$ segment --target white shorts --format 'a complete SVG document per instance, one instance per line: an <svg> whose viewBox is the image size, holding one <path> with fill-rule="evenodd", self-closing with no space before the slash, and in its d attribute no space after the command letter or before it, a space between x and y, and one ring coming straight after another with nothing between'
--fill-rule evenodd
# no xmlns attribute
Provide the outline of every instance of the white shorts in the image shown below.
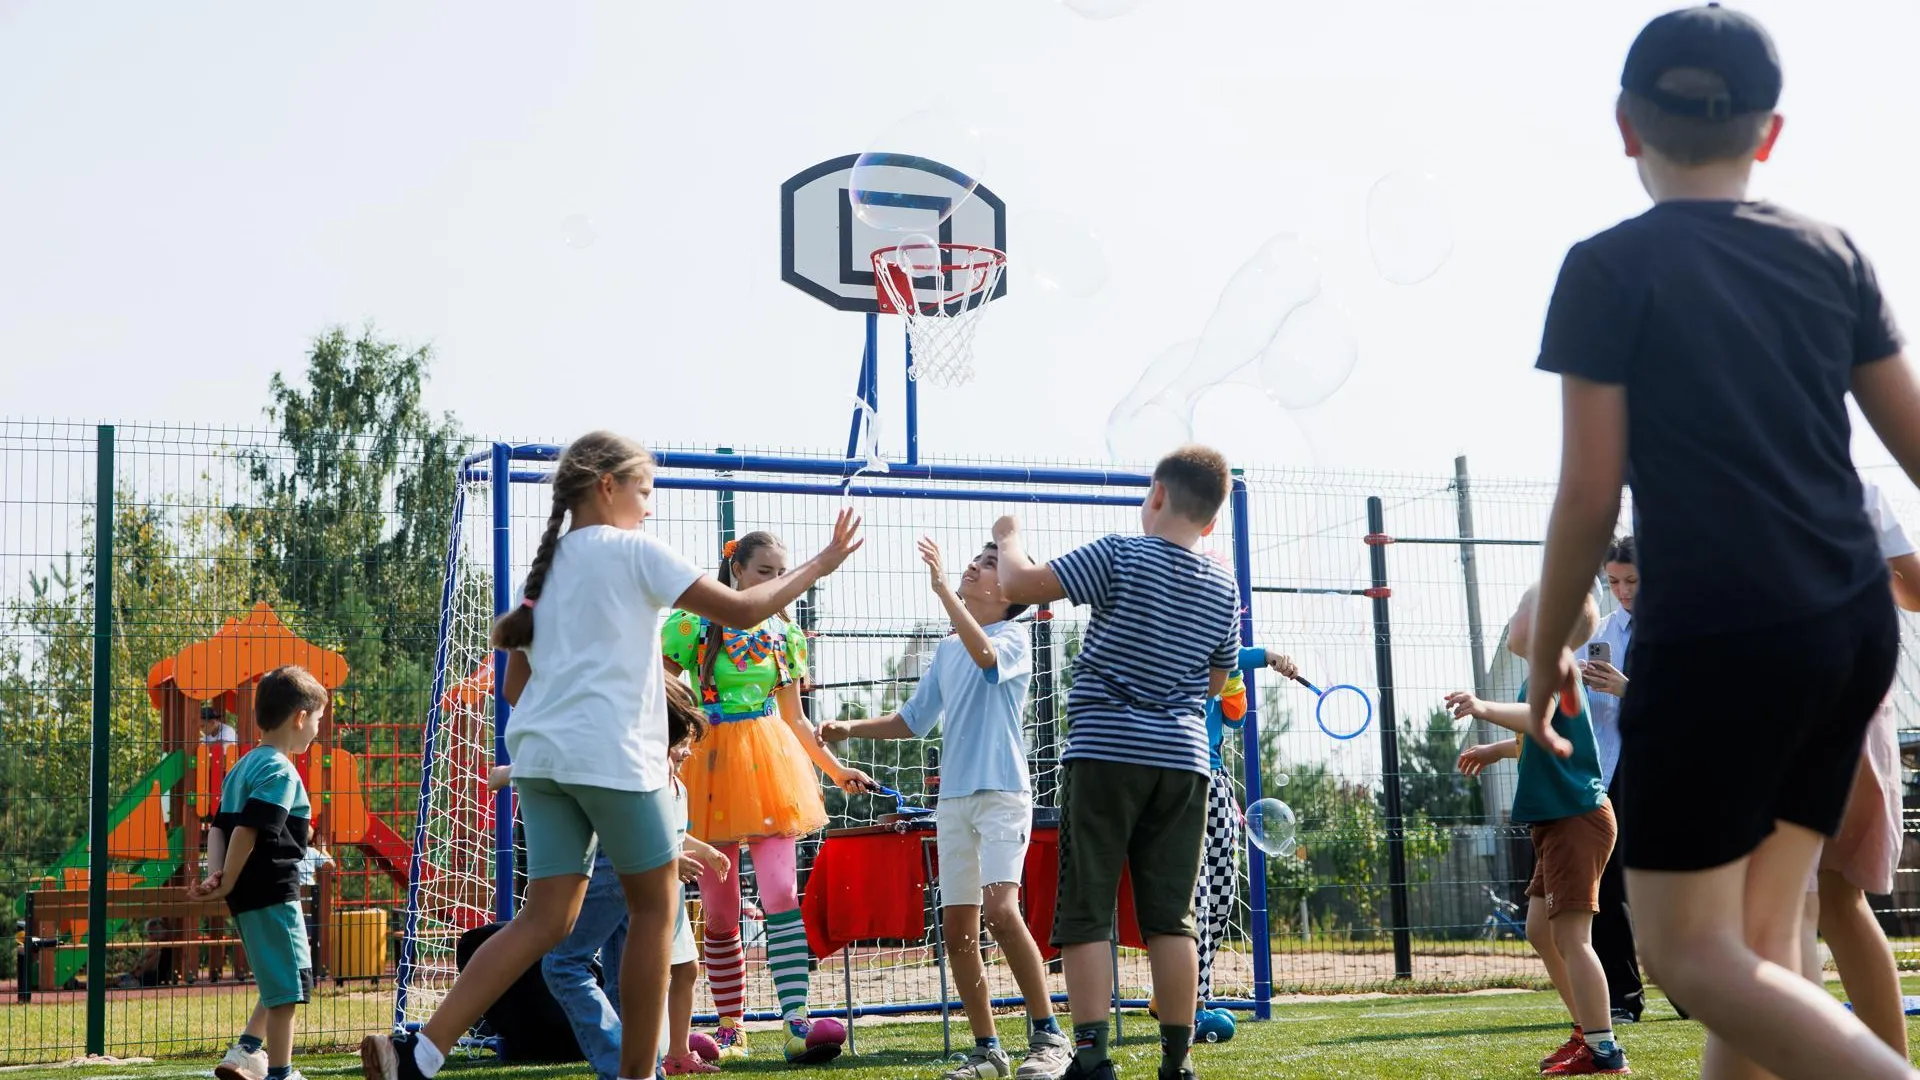
<svg viewBox="0 0 1920 1080"><path fill-rule="evenodd" d="M936 810L938 868L942 907L982 905L985 885L1021 882L1032 823L1032 804L1029 792L985 791L962 796L939 798Z"/></svg>
<svg viewBox="0 0 1920 1080"><path fill-rule="evenodd" d="M699 957L687 912L685 896L685 885L681 884L675 927L670 950L670 964L674 966L698 961Z"/></svg>

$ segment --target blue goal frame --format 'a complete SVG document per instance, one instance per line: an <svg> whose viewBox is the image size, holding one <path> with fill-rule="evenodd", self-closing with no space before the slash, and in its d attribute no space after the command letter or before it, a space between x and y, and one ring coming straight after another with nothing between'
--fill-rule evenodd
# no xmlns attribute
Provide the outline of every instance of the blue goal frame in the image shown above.
<svg viewBox="0 0 1920 1080"><path fill-rule="evenodd" d="M862 471L865 461L775 454L667 451L656 453L656 489L978 501L1033 505L1138 506L1152 479L1146 472L1102 469L932 464L920 462L911 438L907 462L890 463L882 481ZM467 483L505 476L509 483L490 486L492 597L496 617L512 603L511 484L548 484L562 445L497 442L461 461L441 599L436 670L423 744L421 781L409 881L407 913L397 979L395 1026L403 1024L418 912L418 887L429 806L431 769L445 686L459 537L467 508L464 494ZM1242 839L1248 862L1251 943L1255 992L1252 1000L1219 1000L1210 1004L1250 1012L1259 1020L1270 1019L1273 981L1265 854ZM1244 477L1235 472L1229 499L1233 564L1240 601L1241 644L1253 645L1249 492ZM495 798L495 917L505 921L514 914L514 863L511 793L505 789ZM1242 732L1244 798L1249 805L1263 797L1260 772L1258 671L1245 671L1248 707ZM508 763L504 736L512 711L504 696L506 652L494 652L495 750L497 762ZM849 1000L847 1010L816 1009L819 1016L941 1012L943 1003L935 1001L856 1007ZM872 339L861 371L863 392L872 389ZM944 483L989 484L994 487L942 488L915 485ZM740 474L771 475L781 479L746 479ZM1127 1000L1118 1003L1141 1008L1146 1002Z"/></svg>

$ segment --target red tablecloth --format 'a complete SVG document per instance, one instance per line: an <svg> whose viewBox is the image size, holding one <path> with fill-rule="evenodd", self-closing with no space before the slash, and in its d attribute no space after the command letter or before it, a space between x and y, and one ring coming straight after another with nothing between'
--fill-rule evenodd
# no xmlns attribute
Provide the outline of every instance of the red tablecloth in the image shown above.
<svg viewBox="0 0 1920 1080"><path fill-rule="evenodd" d="M921 836L932 834L879 832L848 835L829 835L822 844L810 871L801 905L810 950L816 958L826 958L854 940L889 939L918 940L925 935L925 894L928 884Z"/></svg>
<svg viewBox="0 0 1920 1080"><path fill-rule="evenodd" d="M933 832L894 833L862 831L827 835L812 866L801 907L810 949L817 958L830 956L854 940L889 939L917 941L926 937L924 895L928 884L922 843L932 844ZM1058 954L1050 943L1058 879L1058 830L1049 828L1034 831L1026 858L1023 885L1026 922L1046 959ZM1130 877L1123 869L1119 891L1120 943L1132 948L1145 948L1135 915Z"/></svg>

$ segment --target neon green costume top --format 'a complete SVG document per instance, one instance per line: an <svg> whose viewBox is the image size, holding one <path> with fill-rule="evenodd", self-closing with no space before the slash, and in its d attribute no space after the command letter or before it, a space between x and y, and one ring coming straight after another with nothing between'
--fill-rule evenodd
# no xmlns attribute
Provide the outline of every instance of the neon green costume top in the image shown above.
<svg viewBox="0 0 1920 1080"><path fill-rule="evenodd" d="M700 702L712 720L760 715L773 707L772 696L780 687L805 680L808 670L808 644L803 630L777 616L748 631L723 628L721 642L725 653L715 659L710 686L699 685L709 624L705 618L678 609L670 614L662 630L662 654L686 671L699 692Z"/></svg>

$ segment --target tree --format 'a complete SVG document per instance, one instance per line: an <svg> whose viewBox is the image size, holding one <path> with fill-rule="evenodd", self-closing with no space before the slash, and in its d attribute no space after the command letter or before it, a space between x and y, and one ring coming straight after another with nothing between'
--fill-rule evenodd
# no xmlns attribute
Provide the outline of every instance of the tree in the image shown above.
<svg viewBox="0 0 1920 1080"><path fill-rule="evenodd" d="M1424 731L1404 731L1400 743L1402 802L1404 809L1422 811L1430 820L1443 825L1477 823L1482 816L1480 795L1472 783L1459 774L1456 766L1466 735L1444 707L1437 707L1428 716Z"/></svg>

